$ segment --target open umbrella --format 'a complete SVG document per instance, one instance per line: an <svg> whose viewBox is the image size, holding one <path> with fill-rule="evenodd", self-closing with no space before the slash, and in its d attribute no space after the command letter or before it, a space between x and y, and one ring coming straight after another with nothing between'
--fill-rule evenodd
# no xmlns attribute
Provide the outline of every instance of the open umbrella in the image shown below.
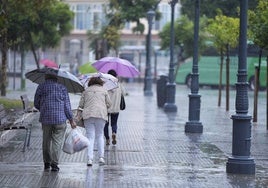
<svg viewBox="0 0 268 188"><path fill-rule="evenodd" d="M44 68L32 70L33 71L28 72L25 74L26 78L30 80L35 83L39 84L44 82L45 80L45 75L48 74L55 75L58 79L58 83L60 83L65 86L70 93L80 93L84 91L84 88L82 84L78 78L72 74L70 72L59 69L53 68L44 67Z"/></svg>
<svg viewBox="0 0 268 188"><path fill-rule="evenodd" d="M98 71L105 73L112 69L115 70L118 76L125 77L129 78L134 77L139 75L139 71L138 70L132 63L127 60L121 58L115 57L106 57L102 58L92 64Z"/></svg>
<svg viewBox="0 0 268 188"><path fill-rule="evenodd" d="M83 65L79 66L78 71L79 69L79 73L84 74L93 73L97 72L96 68L92 66L93 65L89 62L84 64Z"/></svg>
<svg viewBox="0 0 268 188"><path fill-rule="evenodd" d="M97 72L99 73L89 74L85 74L80 76L79 78L81 82L84 86L86 89L89 79L92 77L99 77L104 81L104 85L103 85L107 90L111 90L118 87L118 79L115 77L109 74L103 73Z"/></svg>
<svg viewBox="0 0 268 188"><path fill-rule="evenodd" d="M47 67L58 68L60 67L53 61L49 59L43 59L39 61L41 62L40 63Z"/></svg>

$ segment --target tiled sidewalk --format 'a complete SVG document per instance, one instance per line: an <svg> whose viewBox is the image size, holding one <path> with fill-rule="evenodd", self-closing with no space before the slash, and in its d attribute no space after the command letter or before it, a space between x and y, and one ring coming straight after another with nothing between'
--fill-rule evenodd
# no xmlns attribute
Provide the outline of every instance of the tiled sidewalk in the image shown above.
<svg viewBox="0 0 268 188"><path fill-rule="evenodd" d="M21 153L23 137L20 133L0 149L0 187L20 188L53 187L57 188L112 187L182 187L205 188L224 187L267 187L268 183L268 136L265 127L265 99L264 94L260 94L259 123L252 126L252 144L251 151L256 163L256 176L251 176L227 174L225 169L227 160L231 153L232 131L232 121L230 117L234 112L234 99L230 101L230 111L226 112L224 107L217 107L217 90L201 89L201 113L200 120L203 125L204 130L202 134L186 134L183 130L188 117L188 96L189 90L183 86L177 86L176 103L179 111L175 114L164 113L162 109L157 107L155 90L153 97L143 97L143 84L130 83L126 85L129 94L126 98L127 109L120 113L118 125L118 145L106 147L106 166L99 166L96 160L91 168L86 166L86 150L72 155L61 153L60 173L43 172L41 141L42 141L40 124L35 120L30 149ZM72 107L76 108L80 95L71 95ZM233 98L235 92L231 92L231 97ZM8 96L15 97L14 93Z"/></svg>

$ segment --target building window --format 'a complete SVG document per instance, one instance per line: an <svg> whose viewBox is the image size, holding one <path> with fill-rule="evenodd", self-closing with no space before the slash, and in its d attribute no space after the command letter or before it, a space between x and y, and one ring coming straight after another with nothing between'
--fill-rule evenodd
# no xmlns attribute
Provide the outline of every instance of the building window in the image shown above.
<svg viewBox="0 0 268 188"><path fill-rule="evenodd" d="M130 40L125 40L124 42L123 40L123 45L128 46L133 46L137 45L138 42L135 40L136 41Z"/></svg>
<svg viewBox="0 0 268 188"><path fill-rule="evenodd" d="M153 27L155 31L156 30L160 30L161 29L160 26L160 21L155 20L154 23Z"/></svg>
<svg viewBox="0 0 268 188"><path fill-rule="evenodd" d="M101 14L98 12L94 12L93 15L93 28L92 29L96 30L100 30L101 28Z"/></svg>
<svg viewBox="0 0 268 188"><path fill-rule="evenodd" d="M126 22L125 25L125 27L124 28L128 30L132 29L131 28L131 26L130 22Z"/></svg>
<svg viewBox="0 0 268 188"><path fill-rule="evenodd" d="M70 5L71 9L74 13L73 25L75 30L100 30L103 24L104 22L105 24L105 18L104 9L105 5L100 3L96 3L98 4L72 4Z"/></svg>
<svg viewBox="0 0 268 188"><path fill-rule="evenodd" d="M155 22L154 27L157 30L162 30L162 29L166 23L170 22L171 20L171 6L167 3L162 3L158 5L158 8L161 13L161 18L160 20ZM177 3L175 6L174 11L175 9L174 14L174 20L176 20L180 15L180 4Z"/></svg>

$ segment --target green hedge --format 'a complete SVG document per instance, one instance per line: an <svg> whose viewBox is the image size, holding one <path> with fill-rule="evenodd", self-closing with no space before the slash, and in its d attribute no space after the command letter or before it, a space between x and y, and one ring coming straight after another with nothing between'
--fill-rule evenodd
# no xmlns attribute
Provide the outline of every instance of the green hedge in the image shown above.
<svg viewBox="0 0 268 188"><path fill-rule="evenodd" d="M21 109L23 108L21 100L14 99L0 98L0 104L3 104L6 110L7 109L17 109L21 108Z"/></svg>

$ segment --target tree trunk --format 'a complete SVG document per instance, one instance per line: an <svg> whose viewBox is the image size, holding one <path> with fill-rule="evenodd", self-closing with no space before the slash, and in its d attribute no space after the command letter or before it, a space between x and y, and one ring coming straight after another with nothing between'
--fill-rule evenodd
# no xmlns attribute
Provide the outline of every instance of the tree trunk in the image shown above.
<svg viewBox="0 0 268 188"><path fill-rule="evenodd" d="M1 76L1 96L6 96L7 77L7 72L6 74L7 66L7 47L8 49L7 42L7 30L8 29L4 28L2 34L2 46L1 51L2 55L2 59Z"/></svg>
<svg viewBox="0 0 268 188"><path fill-rule="evenodd" d="M227 56L226 61L226 111L229 111L229 84L230 86L229 81L229 73L230 75L229 69L230 65L229 67L230 63L229 49L229 45L227 45L226 56Z"/></svg>
<svg viewBox="0 0 268 188"><path fill-rule="evenodd" d="M32 38L31 34L29 31L27 32L28 36L27 35L30 44L31 50L33 54L38 70L40 68L39 63L39 55L37 56L35 49L35 48ZM25 56L23 55L24 51L23 48L21 48L21 52L22 54L20 55Z"/></svg>
<svg viewBox="0 0 268 188"><path fill-rule="evenodd" d="M224 59L223 52L221 49L220 56L220 69L219 82L219 86L218 90L219 88L218 101L218 105L220 108L221 104L222 89L222 78L223 64Z"/></svg>
<svg viewBox="0 0 268 188"><path fill-rule="evenodd" d="M16 48L14 44L13 45L13 51L14 49L13 56L13 90L17 89L16 88Z"/></svg>
<svg viewBox="0 0 268 188"><path fill-rule="evenodd" d="M259 54L259 62L257 67L255 67L255 81L254 96L254 102L253 117L253 122L257 122L258 106L258 99L259 83L260 71L261 61L262 53L262 49L260 49Z"/></svg>
<svg viewBox="0 0 268 188"><path fill-rule="evenodd" d="M40 68L39 63L39 58L36 53L35 49L31 36L30 32L29 34L29 37L31 45L31 49L34 56L35 61L38 69Z"/></svg>
<svg viewBox="0 0 268 188"><path fill-rule="evenodd" d="M21 54L21 90L25 90L26 86L25 88L26 85L25 74L25 53L22 49Z"/></svg>
<svg viewBox="0 0 268 188"><path fill-rule="evenodd" d="M268 112L268 55L266 58L266 130L268 130L268 116L267 118Z"/></svg>
<svg viewBox="0 0 268 188"><path fill-rule="evenodd" d="M175 79L177 76L177 74L181 64L184 62L183 54L184 50L183 45L180 44L179 50L177 54L177 64L175 72Z"/></svg>

